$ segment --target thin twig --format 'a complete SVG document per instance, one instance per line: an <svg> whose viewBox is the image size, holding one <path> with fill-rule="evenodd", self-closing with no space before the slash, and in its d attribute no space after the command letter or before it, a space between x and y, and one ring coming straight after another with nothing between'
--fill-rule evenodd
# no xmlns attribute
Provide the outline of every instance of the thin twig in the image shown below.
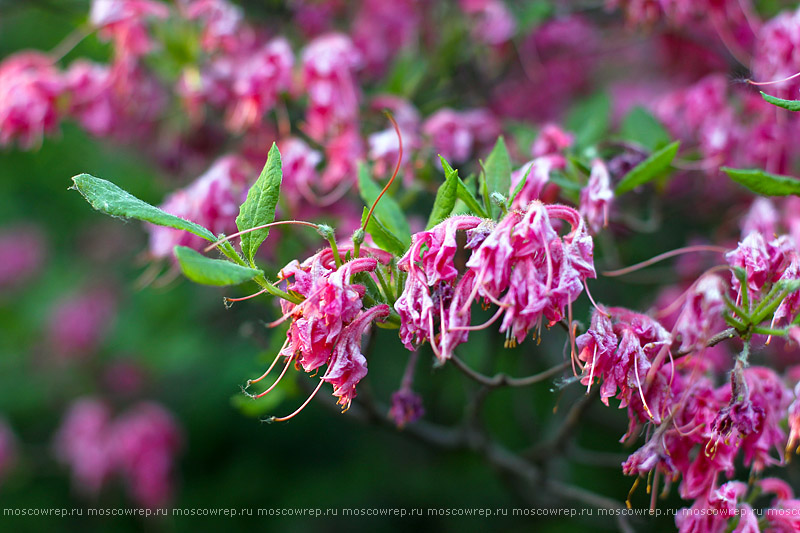
<svg viewBox="0 0 800 533"><path fill-rule="evenodd" d="M556 375L564 370L569 366L569 362L563 362L542 372L527 377L519 378L514 378L502 373L498 373L491 377L482 374L474 370L468 366L457 357L453 356L450 360L464 374L475 381L487 387L494 388L502 386L515 387L523 387L544 381Z"/></svg>

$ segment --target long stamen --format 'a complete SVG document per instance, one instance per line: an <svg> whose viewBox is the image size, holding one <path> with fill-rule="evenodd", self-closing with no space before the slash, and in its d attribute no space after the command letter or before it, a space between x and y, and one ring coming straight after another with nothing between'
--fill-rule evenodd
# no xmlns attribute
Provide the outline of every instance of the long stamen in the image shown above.
<svg viewBox="0 0 800 533"><path fill-rule="evenodd" d="M630 500L631 500L633 494L638 486L638 485L640 481L640 477L637 476L628 494L628 496L625 502L628 509L631 509L632 507Z"/></svg>
<svg viewBox="0 0 800 533"><path fill-rule="evenodd" d="M484 323L480 325L470 326L454 326L448 329L455 331L475 331L484 329L488 327L496 321L501 315L505 309L504 307L500 307L495 313L489 320Z"/></svg>
<svg viewBox="0 0 800 533"><path fill-rule="evenodd" d="M287 416L278 418L279 417L272 417L267 420L269 422L281 422L286 421L292 418L301 412L310 402L318 392L325 380L320 379L319 383L312 393L298 409L291 414Z"/></svg>
<svg viewBox="0 0 800 533"><path fill-rule="evenodd" d="M624 275L646 267L666 259L687 253L708 251L706 252L726 253L729 251L725 248L720 246L710 245L695 245L677 249L660 254L652 258L628 267L616 270L603 272L603 275L607 277L614 277Z"/></svg>
<svg viewBox="0 0 800 533"><path fill-rule="evenodd" d="M267 377L277 363L282 354L281 353L287 345L289 341L288 336L282 347L267 370L258 378L252 380L248 380L245 385L245 389L249 388L249 386L262 380Z"/></svg>
<svg viewBox="0 0 800 533"><path fill-rule="evenodd" d="M750 79L745 80L748 84L756 86L763 86L777 84L789 81L800 76L800 72L797 73L783 79L779 80L770 81L764 82L756 82Z"/></svg>
<svg viewBox="0 0 800 533"><path fill-rule="evenodd" d="M258 399L264 396L273 390L279 383L285 374L289 367L293 359L292 357L287 357L287 361L281 373L275 382L265 391L256 395L248 395L254 399Z"/></svg>
<svg viewBox="0 0 800 533"><path fill-rule="evenodd" d="M587 386L587 394L589 394L593 383L593 376L595 368L597 351L597 344L595 341L595 346L594 348L592 362L592 366L590 370L590 377L589 382Z"/></svg>
<svg viewBox="0 0 800 533"><path fill-rule="evenodd" d="M285 221L278 221L247 229L222 238L219 240L207 246L203 252L207 252L227 241L238 236L255 231L265 229L279 225L287 225L291 224L311 227L317 229L319 225L304 221L289 220Z"/></svg>
<svg viewBox="0 0 800 533"><path fill-rule="evenodd" d="M646 402L641 385L641 382L639 377L638 366L638 361L634 360L634 367L635 375L637 382L637 387L639 392L640 398L647 413L650 418L654 420L654 417Z"/></svg>
<svg viewBox="0 0 800 533"><path fill-rule="evenodd" d="M429 325L431 334L430 344L433 351L437 358L441 360L442 359L442 355L436 345L434 329L433 322L433 318L430 313L428 316Z"/></svg>
<svg viewBox="0 0 800 533"><path fill-rule="evenodd" d="M232 298L224 297L223 300L227 308L229 303L238 302L248 300L256 297L267 292L266 288L255 293L244 297L238 298Z"/></svg>
<svg viewBox="0 0 800 533"><path fill-rule="evenodd" d="M599 306L595 301L588 287L588 283L587 283L586 279L583 280L585 291L590 301L595 309L602 314L609 318L611 318L610 314Z"/></svg>
<svg viewBox="0 0 800 533"><path fill-rule="evenodd" d="M372 205L362 225L362 230L366 231L367 226L372 214L381 198L392 184L399 172L403 156L403 145L402 136L398 125L394 118L389 111L384 111L384 113L393 125L398 138L398 160L394 172Z"/></svg>

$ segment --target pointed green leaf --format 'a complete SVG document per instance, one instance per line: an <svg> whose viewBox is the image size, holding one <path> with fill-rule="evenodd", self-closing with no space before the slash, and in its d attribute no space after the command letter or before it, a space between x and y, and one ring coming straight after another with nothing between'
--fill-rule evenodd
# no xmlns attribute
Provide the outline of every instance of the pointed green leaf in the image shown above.
<svg viewBox="0 0 800 533"><path fill-rule="evenodd" d="M457 196L473 214L485 218L489 218L489 215L479 201L468 185L460 178L458 178Z"/></svg>
<svg viewBox="0 0 800 533"><path fill-rule="evenodd" d="M507 198L511 185L511 161L505 143L504 138L500 136L484 165L487 195L490 198L492 194L496 192ZM490 207L492 213L496 218L500 213L500 207L491 202Z"/></svg>
<svg viewBox="0 0 800 533"><path fill-rule="evenodd" d="M447 218L452 212L458 196L458 171L453 169L444 158L440 156L445 172L445 182L439 187L433 207L428 221L427 230L438 224Z"/></svg>
<svg viewBox="0 0 800 533"><path fill-rule="evenodd" d="M366 230L371 236L375 244L382 249L395 255L403 255L407 248L400 239L389 230L385 226L374 212L367 226ZM368 213L368 208L365 207L362 214L362 225Z"/></svg>
<svg viewBox="0 0 800 533"><path fill-rule="evenodd" d="M515 188L511 196L508 201L508 206L512 205L517 195L521 192L525 185L529 176L529 175L533 168L533 163L529 164L525 173Z"/></svg>
<svg viewBox="0 0 800 533"><path fill-rule="evenodd" d="M763 99L769 103L782 108L795 112L800 111L800 100L788 100L775 97L767 94L762 91L761 94Z"/></svg>
<svg viewBox="0 0 800 533"><path fill-rule="evenodd" d="M87 174L80 174L72 178L74 184L72 188L78 190L94 209L111 216L123 218L132 218L158 225L187 231L210 241L216 241L216 237L207 229L195 223L167 213L139 199L110 182Z"/></svg>
<svg viewBox="0 0 800 533"><path fill-rule="evenodd" d="M241 205L239 214L236 219L237 228L242 231L274 222L276 205L279 199L282 177L280 153L275 143L273 143L260 176L248 192L245 202ZM244 257L250 264L254 266L254 257L258 249L269 234L270 229L266 228L246 233L241 236L241 246Z"/></svg>
<svg viewBox="0 0 800 533"><path fill-rule="evenodd" d="M381 223L404 244L404 248L410 245L411 237L410 229L404 213L395 200L388 193L383 195L375 208L373 215L377 215ZM367 207L371 207L380 194L382 189L372 178L369 167L364 163L360 161L358 171L358 179L360 194Z"/></svg>
<svg viewBox="0 0 800 533"><path fill-rule="evenodd" d="M632 141L641 145L652 151L657 150L669 144L671 139L669 134L661 123L649 112L641 107L637 106L630 111L623 120L620 130L620 134L624 139Z"/></svg>
<svg viewBox="0 0 800 533"><path fill-rule="evenodd" d="M746 169L735 169L724 167L721 169L734 181L756 193L765 196L780 196L795 195L800 196L800 180L793 177L770 174L761 170L755 169L750 170Z"/></svg>
<svg viewBox="0 0 800 533"><path fill-rule="evenodd" d="M219 286L236 285L250 280L264 273L260 270L241 266L226 260L214 259L209 258L190 248L182 246L175 246L174 252L182 271L187 278L197 283L206 285Z"/></svg>
<svg viewBox="0 0 800 533"><path fill-rule="evenodd" d="M660 175L667 169L677 153L680 143L676 141L653 153L644 161L628 172L618 184L615 190L615 195L619 195L629 191L654 179Z"/></svg>

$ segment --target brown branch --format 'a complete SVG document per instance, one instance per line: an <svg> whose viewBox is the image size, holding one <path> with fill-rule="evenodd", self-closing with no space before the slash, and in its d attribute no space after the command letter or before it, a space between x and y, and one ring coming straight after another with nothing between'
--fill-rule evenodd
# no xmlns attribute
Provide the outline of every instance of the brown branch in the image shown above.
<svg viewBox="0 0 800 533"><path fill-rule="evenodd" d="M503 386L514 387L523 387L544 381L556 375L569 367L569 362L564 362L557 365L537 374L521 378L515 378L503 373L498 373L491 377L482 374L472 369L457 357L453 356L450 360L458 369L468 377L480 384L490 388L495 388Z"/></svg>
<svg viewBox="0 0 800 533"><path fill-rule="evenodd" d="M709 338L704 347L712 347L724 341L729 339L739 337L736 329L732 327L720 332ZM685 355L695 350L691 348L684 350L679 350L672 355L676 356L680 356Z"/></svg>

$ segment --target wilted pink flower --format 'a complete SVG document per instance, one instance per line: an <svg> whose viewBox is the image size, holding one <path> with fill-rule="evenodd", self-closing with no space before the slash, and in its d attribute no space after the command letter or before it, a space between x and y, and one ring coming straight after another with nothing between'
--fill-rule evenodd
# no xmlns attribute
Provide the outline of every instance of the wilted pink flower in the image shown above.
<svg viewBox="0 0 800 533"><path fill-rule="evenodd" d="M599 159L595 159L592 163L590 176L586 187L581 191L580 202L580 213L586 220L588 226L593 233L597 233L602 227L607 226L611 200L613 199L614 195L610 185L610 178L608 170L604 162Z"/></svg>
<svg viewBox="0 0 800 533"><path fill-rule="evenodd" d="M523 209L533 201L540 199L545 187L550 179L551 170L553 170L556 159L550 156L542 156L530 161L517 170L511 172L511 181L510 194L513 194L522 179L526 180L522 188L514 199L512 207L516 209Z"/></svg>
<svg viewBox="0 0 800 533"><path fill-rule="evenodd" d="M280 93L289 89L294 58L288 41L282 38L276 38L266 44L258 50L251 52L235 66L232 89L234 102L230 107L228 124L235 131L242 130L257 123L265 112L273 108Z"/></svg>
<svg viewBox="0 0 800 533"><path fill-rule="evenodd" d="M521 342L532 327L541 327L542 319L546 317L548 327L562 319L566 310L582 291L585 279L596 277L593 262L593 242L579 213L570 207L559 205L546 205L534 200L523 210L511 210L472 254L466 265L475 275L475 294L502 307L504 317L500 330L506 332L510 343ZM572 227L567 235L560 237L553 227L553 219L567 222Z"/></svg>
<svg viewBox="0 0 800 533"><path fill-rule="evenodd" d="M389 305L382 304L360 312L355 319L342 329L332 352L328 368L321 379L333 385L333 395L339 397L338 404L342 405L342 410L347 410L356 394L355 388L359 381L367 375L367 362L365 357L361 352L361 339L374 320L387 317L390 313Z"/></svg>
<svg viewBox="0 0 800 533"><path fill-rule="evenodd" d="M10 56L0 63L0 145L8 145L15 139L22 148L30 148L40 143L44 135L55 130L58 124L59 114L57 99L64 89L62 79L51 58L37 52L22 52Z"/></svg>
<svg viewBox="0 0 800 533"><path fill-rule="evenodd" d="M333 33L316 38L302 50L302 71L301 82L308 99L308 105L306 117L308 134L316 140L322 140L328 135L335 133L342 126L351 124L357 119L360 97L360 93L354 74L363 64L363 58L347 36Z"/></svg>
<svg viewBox="0 0 800 533"><path fill-rule="evenodd" d="M416 38L420 21L416 0L397 0L389 2L382 0L363 0L353 22L351 31L354 44L363 57L365 70L372 75L381 75L397 53L401 51Z"/></svg>
<svg viewBox="0 0 800 533"><path fill-rule="evenodd" d="M108 444L111 413L105 404L95 398L83 398L74 402L67 412L54 440L54 450L57 458L71 469L73 484L76 490L88 496L96 496L110 477L114 469L114 457Z"/></svg>
<svg viewBox="0 0 800 533"><path fill-rule="evenodd" d="M0 485L16 462L17 454L17 440L11 428L5 420L0 417Z"/></svg>
<svg viewBox="0 0 800 533"><path fill-rule="evenodd" d="M242 9L226 0L179 0L179 5L184 15L188 20L199 20L203 25L202 47L208 51L213 51L219 48L229 51L233 50L239 41L239 32L244 31L242 22L243 16Z"/></svg>
<svg viewBox="0 0 800 533"><path fill-rule="evenodd" d="M83 289L60 302L51 310L47 330L48 345L53 353L64 359L85 359L97 350L114 321L117 305L115 296L109 289L101 287L94 287Z"/></svg>
<svg viewBox="0 0 800 533"><path fill-rule="evenodd" d="M393 420L399 429L402 429L405 425L414 423L424 415L424 410L421 397L410 389L403 389L394 392L392 396L391 407L389 411L389 418Z"/></svg>
<svg viewBox="0 0 800 533"><path fill-rule="evenodd" d="M92 24L100 30L100 35L106 39L113 40L117 55L122 58L139 56L150 51L152 44L148 31L146 22L147 18L167 18L169 11L167 5L150 0L93 0L89 17Z"/></svg>
<svg viewBox="0 0 800 533"><path fill-rule="evenodd" d="M788 424L790 432L786 447L786 453L791 453L792 449L799 450L798 445L800 442L800 381L794 386L794 399L790 405L788 411Z"/></svg>
<svg viewBox="0 0 800 533"><path fill-rule="evenodd" d="M427 231L413 234L411 247L398 262L398 268L409 273L403 292L394 305L401 319L400 337L406 348L413 351L421 342L429 341L437 357L443 361L450 357L455 346L467 340L468 331L463 328L469 324L470 316L468 302L473 289L474 275L470 271L457 280L459 274L454 265L454 260L457 250L456 232L467 231L469 248L479 245L485 234L476 239L470 239L470 233L486 221L478 217L468 216L458 216L449 218Z"/></svg>
<svg viewBox="0 0 800 533"><path fill-rule="evenodd" d="M166 507L171 502L174 489L174 473L176 456L182 445L181 430L172 415L160 405L153 403L142 403L135 406L115 420L109 430L110 439L108 445L116 467L126 483L132 499L142 508L157 508Z"/></svg>
<svg viewBox="0 0 800 533"><path fill-rule="evenodd" d="M7 226L0 231L0 291L13 288L36 276L42 269L46 253L46 245L44 236L38 227L31 225Z"/></svg>
<svg viewBox="0 0 800 533"><path fill-rule="evenodd" d="M800 291L796 290L788 293L776 310L772 319L773 324L782 324L785 318L787 322L792 322L794 318L800 310ZM800 257L797 253L793 252L789 254L789 263L780 275L778 282L797 282L800 278Z"/></svg>
<svg viewBox="0 0 800 533"><path fill-rule="evenodd" d="M766 243L763 235L756 232L750 232L736 249L727 253L726 258L729 264L735 268L740 268L744 270L748 287L753 291L760 291L767 282L772 282L779 276L786 259L786 253L792 249L792 244L785 236ZM740 283L738 278L732 274L732 286L736 291L740 291Z"/></svg>
<svg viewBox="0 0 800 533"><path fill-rule="evenodd" d="M215 234L226 233L230 234L236 231L235 218L245 197L250 180L248 176L250 169L246 162L237 156L228 155L219 159L200 177L186 188L172 193L160 207L166 212L203 225ZM207 242L201 238L183 231L160 226L150 226L150 254L155 258L171 257L173 248L178 244L199 249Z"/></svg>

